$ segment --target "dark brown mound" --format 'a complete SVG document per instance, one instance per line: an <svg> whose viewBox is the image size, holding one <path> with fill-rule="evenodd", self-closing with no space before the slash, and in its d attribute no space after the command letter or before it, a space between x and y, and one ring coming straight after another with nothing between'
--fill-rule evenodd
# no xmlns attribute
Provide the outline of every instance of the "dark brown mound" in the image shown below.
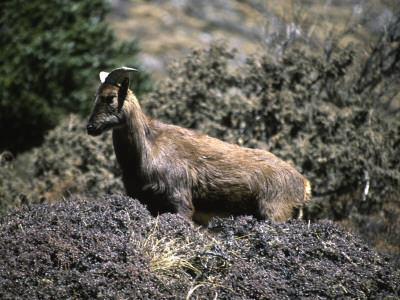
<svg viewBox="0 0 400 300"><path fill-rule="evenodd" d="M113 195L91 202L76 198L64 200L53 204L30 205L1 218L0 247L0 299L183 299L188 298L223 299L275 299L386 298L398 298L400 294L400 273L387 258L374 252L353 235L324 220L310 225L298 220L274 225L268 221L258 221L250 217L213 221L209 228L219 233L209 234L177 215L165 214L156 219L137 201L125 196ZM185 258L187 263L168 268L158 261L155 269L154 256L160 253L170 253L166 249L175 247L173 255Z"/></svg>

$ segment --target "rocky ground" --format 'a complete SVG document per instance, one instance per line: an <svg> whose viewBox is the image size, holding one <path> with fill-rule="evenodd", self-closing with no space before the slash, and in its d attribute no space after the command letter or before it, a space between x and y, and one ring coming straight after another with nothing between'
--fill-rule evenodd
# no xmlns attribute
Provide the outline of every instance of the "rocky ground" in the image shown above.
<svg viewBox="0 0 400 300"><path fill-rule="evenodd" d="M387 257L377 254L356 237L328 221L319 221L311 224L301 221L293 221L277 224L266 221L258 221L250 217L213 221L207 230L196 226L177 215L164 214L154 219L138 201L124 196L115 195L102 198L95 201L87 201L77 196L51 204L29 205L1 217L0 244L0 299L270 299L398 299L400 295L400 272Z"/></svg>

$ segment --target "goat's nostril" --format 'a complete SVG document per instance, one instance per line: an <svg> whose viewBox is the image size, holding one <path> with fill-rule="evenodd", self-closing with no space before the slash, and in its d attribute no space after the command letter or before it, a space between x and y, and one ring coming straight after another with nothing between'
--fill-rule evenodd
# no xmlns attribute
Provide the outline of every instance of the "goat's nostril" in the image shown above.
<svg viewBox="0 0 400 300"><path fill-rule="evenodd" d="M89 123L86 128L88 133L91 134L89 133L93 132L94 128L94 125Z"/></svg>

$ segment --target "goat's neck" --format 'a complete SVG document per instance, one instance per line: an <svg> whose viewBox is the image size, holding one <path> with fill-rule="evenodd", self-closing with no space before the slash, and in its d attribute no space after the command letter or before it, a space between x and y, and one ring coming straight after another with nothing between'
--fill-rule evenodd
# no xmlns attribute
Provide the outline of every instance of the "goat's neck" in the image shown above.
<svg viewBox="0 0 400 300"><path fill-rule="evenodd" d="M131 158L133 153L136 161L140 166L146 160L151 151L150 137L151 133L149 125L149 121L141 109L137 101L129 100L126 110L125 109L126 124L119 128L113 129L113 139L116 155L123 159L124 154L130 152L130 156Z"/></svg>

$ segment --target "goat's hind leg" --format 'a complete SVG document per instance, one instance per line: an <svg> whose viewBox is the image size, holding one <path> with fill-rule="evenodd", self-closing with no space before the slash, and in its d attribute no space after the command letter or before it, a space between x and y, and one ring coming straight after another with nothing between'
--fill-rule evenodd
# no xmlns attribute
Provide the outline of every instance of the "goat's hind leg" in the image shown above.
<svg viewBox="0 0 400 300"><path fill-rule="evenodd" d="M171 193L168 197L169 200L168 200L175 211L174 212L179 214L191 220L193 219L194 211L194 207L191 198L190 193L177 189Z"/></svg>
<svg viewBox="0 0 400 300"><path fill-rule="evenodd" d="M274 222L281 222L290 218L293 218L293 207L290 206L285 204L285 201L269 201L266 199L262 199L259 204L260 212L260 217L263 219L268 219Z"/></svg>

